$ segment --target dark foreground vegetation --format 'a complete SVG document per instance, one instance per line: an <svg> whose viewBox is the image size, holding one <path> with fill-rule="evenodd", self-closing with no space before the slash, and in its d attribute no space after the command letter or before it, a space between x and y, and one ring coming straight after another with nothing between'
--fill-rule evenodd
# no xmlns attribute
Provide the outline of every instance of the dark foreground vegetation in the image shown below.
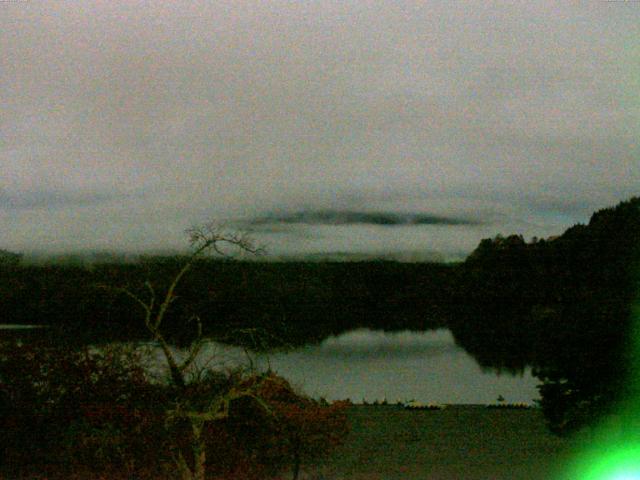
<svg viewBox="0 0 640 480"><path fill-rule="evenodd" d="M65 348L37 342L23 344L6 342L0 350L0 375L2 379L0 455L0 478L157 479L167 478L196 479L212 478L261 479L275 478L284 472L299 470L304 463L322 456L341 443L347 432L344 403L325 405L296 393L284 379L273 374L238 370L226 373L202 372L184 388L170 384L153 382L145 372L140 354L123 347L109 347L100 351ZM193 429L197 424L202 430L199 438L205 450L197 453L207 459L201 475L196 475L198 457L193 459L194 441ZM235 399L222 408L214 408L218 400L231 397ZM197 423L192 420L202 414L204 422ZM209 413L212 421L203 417ZM183 473L181 462L187 466Z"/></svg>
<svg viewBox="0 0 640 480"><path fill-rule="evenodd" d="M322 263L261 263L199 259L177 286L163 321L163 334L167 341L188 346L201 334L257 349L283 348L313 342L356 327L422 330L447 326L458 342L485 367L514 372L531 365L540 381L541 408L552 431L565 434L595 420L628 397L635 395L630 368L638 363L637 352L632 346L633 305L638 293L638 256L640 245L640 197L595 213L587 225L576 225L557 238L527 241L516 235L484 240L462 264L411 264L388 262ZM149 329L141 319L143 312L132 298L142 298L150 291L166 291L188 257L146 257L135 263L96 263L86 267L57 265L23 266L18 256L3 252L0 263L0 312L7 323L48 324L43 344L4 342L0 365L6 430L45 442L36 453L16 439L5 445L5 457L30 462L44 452L54 452L42 462L56 458L77 464L100 462L91 456L100 453L110 465L121 452L135 452L136 459L126 457L121 465L149 465L148 457L171 459L181 439L179 425L169 436L162 425L177 396L143 378L135 360L111 366L112 360L90 354L83 345L149 339ZM204 391L219 392L234 385L262 385L264 378L253 375L216 377L215 384L202 383ZM211 446L220 438L238 438L243 447L252 444L235 431L224 435L215 430L225 423L211 422ZM270 435L283 435L273 415L259 425L251 425L247 431L266 431ZM286 383L277 383L290 393L288 405L320 406L291 392ZM24 364L33 370L22 383L12 376ZM103 376L115 384L102 391L92 379ZM75 376L55 371L54 365L68 365ZM91 444L87 459L78 460L82 447ZM67 378L86 386L82 388L58 383ZM246 460L220 453L235 466ZM130 390L114 396L119 382ZM245 457L255 460L263 454L252 450ZM29 384L40 385L45 390L31 392ZM240 420L263 418L254 412ZM224 462L212 463L210 468L226 468ZM206 457L215 459L220 454L210 451ZM140 441L148 435L161 441ZM162 461L150 463L159 468L168 462ZM112 433L97 425L112 425ZM129 414L113 414L120 407ZM269 459L268 464L280 465L277 460ZM148 405L159 405L157 412Z"/></svg>

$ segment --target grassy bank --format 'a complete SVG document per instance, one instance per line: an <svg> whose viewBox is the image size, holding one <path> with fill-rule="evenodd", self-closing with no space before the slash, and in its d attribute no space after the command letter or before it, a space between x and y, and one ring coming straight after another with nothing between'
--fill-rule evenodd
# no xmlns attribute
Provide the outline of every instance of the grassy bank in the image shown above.
<svg viewBox="0 0 640 480"><path fill-rule="evenodd" d="M539 409L519 410L488 409L483 406L450 406L443 410L429 411L409 411L396 406L372 406L354 405L348 411L352 430L347 442L320 466L315 469L309 468L308 479L335 480L339 479L370 480L418 479L441 480L542 480L555 478L555 471L570 459L572 446L578 441L559 438L549 433L545 426L542 414Z"/></svg>

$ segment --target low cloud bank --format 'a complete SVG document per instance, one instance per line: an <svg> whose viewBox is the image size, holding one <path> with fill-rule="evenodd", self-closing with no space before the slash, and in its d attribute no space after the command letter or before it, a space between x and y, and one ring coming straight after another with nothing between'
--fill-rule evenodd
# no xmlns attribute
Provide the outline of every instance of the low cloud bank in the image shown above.
<svg viewBox="0 0 640 480"><path fill-rule="evenodd" d="M252 219L249 223L254 226L275 224L342 225L365 224L389 226L416 225L473 225L480 222L462 218L449 217L419 213L403 213L379 211L368 212L347 210L343 211L335 210L313 210L279 214L272 213Z"/></svg>

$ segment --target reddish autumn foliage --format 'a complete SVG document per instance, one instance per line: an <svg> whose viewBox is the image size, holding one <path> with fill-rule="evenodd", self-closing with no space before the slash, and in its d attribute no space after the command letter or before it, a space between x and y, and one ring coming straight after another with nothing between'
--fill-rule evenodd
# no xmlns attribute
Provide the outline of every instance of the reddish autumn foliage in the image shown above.
<svg viewBox="0 0 640 480"><path fill-rule="evenodd" d="M303 463L320 458L342 443L348 432L345 402L337 402L331 405L324 405L319 402L296 393L286 380L272 373L255 375L241 381L243 386L257 385L256 398L246 398L233 404L227 420L210 425L209 434L212 438L208 455L211 472L220 475L229 475L233 472L244 477L230 476L226 478L245 478L249 479L268 478L284 470L292 469L295 475ZM238 472L238 465L244 465L244 472Z"/></svg>
<svg viewBox="0 0 640 480"><path fill-rule="evenodd" d="M149 383L137 354L122 349L78 350L44 344L0 343L0 421L3 433L0 439L0 476L40 478L169 478L173 464L173 456L189 439L189 422L166 424L166 415L175 400L173 387ZM207 423L205 430L207 457L207 478L266 479L290 469L297 471L301 463L319 457L341 442L347 432L345 405L338 403L328 406L297 394L285 380L273 374L247 376L239 372L229 375L218 374L204 377L181 392L181 399L188 398L194 408L201 409L212 399L233 387L250 388L256 394L231 402L227 419Z"/></svg>
<svg viewBox="0 0 640 480"><path fill-rule="evenodd" d="M268 404L271 409L277 428L277 435L285 442L281 446L283 453L291 456L298 467L301 461L324 455L334 447L341 444L348 431L345 411L347 406L342 402L337 402L331 405L324 405L312 399L302 396L296 395L287 381L272 374L261 386L258 393Z"/></svg>
<svg viewBox="0 0 640 480"><path fill-rule="evenodd" d="M138 469L147 469L150 461L157 458L160 451L166 450L163 427L163 391L148 383L138 355L122 347L114 347L93 351L87 348L73 349L41 342L0 342L0 390L1 394L0 419L3 435L0 439L0 463L6 475L16 475L25 469L36 471L53 469L63 476L84 465L91 466L93 471L117 468L135 476Z"/></svg>

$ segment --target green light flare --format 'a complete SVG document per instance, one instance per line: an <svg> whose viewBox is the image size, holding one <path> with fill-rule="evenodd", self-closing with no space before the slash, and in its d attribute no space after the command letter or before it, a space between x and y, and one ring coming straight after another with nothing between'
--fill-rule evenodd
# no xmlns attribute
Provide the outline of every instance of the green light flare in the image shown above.
<svg viewBox="0 0 640 480"><path fill-rule="evenodd" d="M631 341L629 358L633 363L629 372L630 396L619 405L617 419L603 422L597 426L593 433L592 440L589 445L578 450L571 467L567 469L564 476L559 477L563 480L640 480L640 293L632 309L632 316ZM640 285L637 280L635 285Z"/></svg>
<svg viewBox="0 0 640 480"><path fill-rule="evenodd" d="M633 445L607 446L612 450L603 454L602 450L608 447L603 444L601 449L594 447L589 453L585 453L580 457L579 461L565 478L575 480L640 480L640 442Z"/></svg>

